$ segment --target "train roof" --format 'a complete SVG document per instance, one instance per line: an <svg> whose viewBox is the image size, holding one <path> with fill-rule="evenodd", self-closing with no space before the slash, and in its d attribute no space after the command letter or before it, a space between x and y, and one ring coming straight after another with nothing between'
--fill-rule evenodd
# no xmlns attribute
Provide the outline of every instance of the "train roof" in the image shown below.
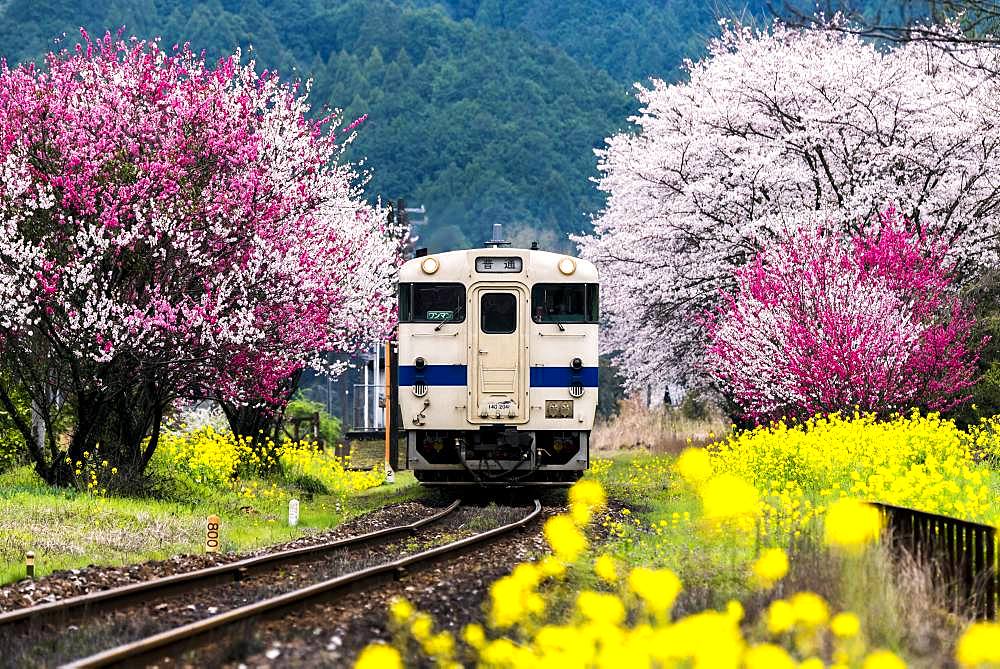
<svg viewBox="0 0 1000 669"><path fill-rule="evenodd" d="M594 283L598 282L598 271L593 263L573 256L545 251L506 247L485 247L432 254L412 259L404 263L400 269L399 282L451 282L470 283L476 281L497 281L510 280L531 283L551 282ZM521 260L508 263L506 259L516 259Z"/></svg>

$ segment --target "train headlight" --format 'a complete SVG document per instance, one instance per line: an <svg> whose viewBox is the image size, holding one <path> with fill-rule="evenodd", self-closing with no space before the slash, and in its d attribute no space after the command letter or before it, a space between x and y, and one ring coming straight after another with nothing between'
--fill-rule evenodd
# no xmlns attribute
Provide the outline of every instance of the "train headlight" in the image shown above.
<svg viewBox="0 0 1000 669"><path fill-rule="evenodd" d="M427 257L422 261L420 265L422 270L425 274L433 274L437 272L440 266L439 261L434 257Z"/></svg>
<svg viewBox="0 0 1000 669"><path fill-rule="evenodd" d="M583 396L584 392L583 380L582 376L583 370L583 364L581 359L577 357L571 360L570 366L571 374L569 390L571 397L578 398Z"/></svg>
<svg viewBox="0 0 1000 669"><path fill-rule="evenodd" d="M414 379L412 389L413 394L418 397L424 397L427 393L427 386L425 377L427 365L424 357L417 357L414 362Z"/></svg>
<svg viewBox="0 0 1000 669"><path fill-rule="evenodd" d="M573 274L576 269L576 265L575 261L571 258L566 257L561 259L558 263L558 270L564 275L568 276Z"/></svg>

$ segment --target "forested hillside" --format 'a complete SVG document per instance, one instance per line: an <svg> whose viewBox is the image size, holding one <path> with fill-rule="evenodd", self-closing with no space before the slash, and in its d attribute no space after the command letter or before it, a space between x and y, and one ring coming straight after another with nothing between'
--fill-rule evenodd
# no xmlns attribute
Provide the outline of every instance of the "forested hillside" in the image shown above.
<svg viewBox="0 0 1000 669"><path fill-rule="evenodd" d="M598 2L594 0L459 0L400 2L389 0L306 1L293 3L252 0L113 0L109 2L10 0L0 3L0 54L12 62L40 57L61 34L74 44L80 25L95 33L124 26L127 33L143 37L161 36L167 46L184 39L213 57L252 43L259 66L314 79L313 100L345 109L349 120L368 113L351 154L373 172L369 192L426 206L432 223L424 238L434 249L480 242L493 221L515 225L522 240L540 237L545 245L556 245L567 233L584 229L603 202L590 180L595 174L593 149L624 125L636 106L630 95L631 83L652 73L665 78L679 77L682 57L699 55L706 37L716 30L714 12L719 8L736 15L763 11L760 0L722 4L673 0Z"/></svg>
<svg viewBox="0 0 1000 669"><path fill-rule="evenodd" d="M681 66L683 59L703 53L707 38L716 33L717 14L747 19L764 16L768 5L762 0L724 0L720 2L676 0L419 0L423 5L443 5L456 20L467 19L489 27L523 31L562 49L576 60L605 70L619 81L632 82L654 75L666 79L674 79L682 75Z"/></svg>

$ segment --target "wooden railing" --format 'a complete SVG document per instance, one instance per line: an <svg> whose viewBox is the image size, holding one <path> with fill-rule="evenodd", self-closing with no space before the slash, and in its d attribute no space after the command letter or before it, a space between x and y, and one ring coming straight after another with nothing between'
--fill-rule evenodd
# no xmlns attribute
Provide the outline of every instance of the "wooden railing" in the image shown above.
<svg viewBox="0 0 1000 669"><path fill-rule="evenodd" d="M956 613L971 614L980 619L995 619L997 615L1000 578L997 562L997 529L990 526L886 504L874 503L883 515L885 522L885 534L893 551L904 551L920 564L931 568L932 577L947 597L948 603Z"/></svg>

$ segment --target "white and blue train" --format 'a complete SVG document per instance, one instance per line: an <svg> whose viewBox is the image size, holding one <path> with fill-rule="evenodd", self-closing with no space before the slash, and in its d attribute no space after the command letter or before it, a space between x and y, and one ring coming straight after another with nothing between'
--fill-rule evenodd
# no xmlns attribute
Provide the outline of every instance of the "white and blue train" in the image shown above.
<svg viewBox="0 0 1000 669"><path fill-rule="evenodd" d="M499 239L499 228L494 226L494 240L485 248L418 256L402 265L399 277L399 406L407 440L407 465L425 485L571 485L589 465L589 439L595 415L598 393L598 328L599 306L598 273L593 263L569 256L532 249L512 249Z"/></svg>

